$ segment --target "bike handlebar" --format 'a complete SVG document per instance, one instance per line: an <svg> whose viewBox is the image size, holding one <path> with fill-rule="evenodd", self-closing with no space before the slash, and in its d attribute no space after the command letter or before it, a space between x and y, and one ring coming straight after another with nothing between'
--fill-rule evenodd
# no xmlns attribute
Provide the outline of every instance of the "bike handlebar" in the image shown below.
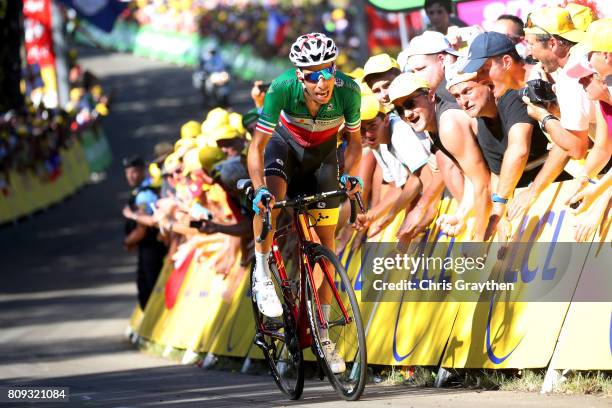
<svg viewBox="0 0 612 408"><path fill-rule="evenodd" d="M305 196L299 196L293 199L285 200L276 202L272 209L293 208L298 207L300 208L329 198L348 195L347 189L343 188L338 190L326 192ZM366 212L360 193L355 193L355 199L349 199L351 211L349 223L354 224L357 214L357 205L361 213ZM271 228L271 218L269 210L262 213L263 223L263 227L260 236L255 239L259 243L265 240ZM254 193L251 180L246 179L242 179L237 182L237 189L244 192L251 201ZM263 198L262 203L266 209L269 203L269 198ZM351 182L351 189L356 185Z"/></svg>

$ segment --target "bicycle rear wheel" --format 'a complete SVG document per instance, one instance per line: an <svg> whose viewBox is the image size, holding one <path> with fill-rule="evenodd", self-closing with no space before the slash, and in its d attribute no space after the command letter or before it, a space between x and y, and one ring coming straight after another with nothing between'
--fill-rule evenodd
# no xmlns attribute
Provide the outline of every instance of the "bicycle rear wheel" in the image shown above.
<svg viewBox="0 0 612 408"><path fill-rule="evenodd" d="M260 347L271 370L271 374L280 390L293 400L298 400L302 396L304 381L303 352L299 345L296 322L291 312L291 307L284 298L281 288L281 281L275 264L271 262L272 280L284 310L282 318L269 318L260 313L253 295L251 297L256 326L255 344ZM252 288L253 276L251 271L250 282Z"/></svg>
<svg viewBox="0 0 612 408"><path fill-rule="evenodd" d="M329 269L331 265L335 270L335 276L340 278L338 289L342 298L342 302L349 319L345 319L340 303L332 296L328 326L328 338L335 344L337 352L345 360L346 368L342 373L333 373L330 363L326 358L323 349L321 330L322 325L314 295L315 288L308 281L306 288L308 318L313 336L313 350L330 382L343 399L352 401L360 398L365 386L367 370L367 356L365 335L358 305L352 284L344 268L332 251L320 245L313 245L308 253L312 269L327 267L333 277L333 270ZM324 281L331 285L336 283L326 279L324 273Z"/></svg>

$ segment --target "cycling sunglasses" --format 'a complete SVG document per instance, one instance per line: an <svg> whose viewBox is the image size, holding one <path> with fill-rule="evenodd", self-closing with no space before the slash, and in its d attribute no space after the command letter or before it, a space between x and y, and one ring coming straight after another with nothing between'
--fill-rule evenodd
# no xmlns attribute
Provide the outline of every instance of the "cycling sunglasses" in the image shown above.
<svg viewBox="0 0 612 408"><path fill-rule="evenodd" d="M324 80L328 80L334 76L336 72L336 68L335 64L331 65L331 66L318 71L316 71L306 74L302 70L303 77L304 75L304 80L310 83L317 83L322 76Z"/></svg>

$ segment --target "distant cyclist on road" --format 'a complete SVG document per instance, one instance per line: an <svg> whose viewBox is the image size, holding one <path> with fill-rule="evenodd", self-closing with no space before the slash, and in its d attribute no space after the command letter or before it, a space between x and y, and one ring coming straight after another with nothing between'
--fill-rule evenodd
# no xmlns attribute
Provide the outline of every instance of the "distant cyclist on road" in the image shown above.
<svg viewBox="0 0 612 408"><path fill-rule="evenodd" d="M320 33L311 33L299 37L292 46L289 57L296 68L288 70L273 81L266 94L263 108L248 153L248 170L255 189L253 208L256 214L261 214L273 206L276 198L283 199L289 195L337 190L340 182L353 194L360 190L361 180L349 174L357 174L361 153L360 118L360 88L350 77L336 70L335 61L338 55L338 50L333 40ZM268 262L273 234L269 233L265 242L256 243L256 260L253 276L253 291L258 307L262 314L271 317L281 316L283 311L272 282ZM339 212L339 198L332 198L311 209L310 214L316 222L315 230L323 245L334 251L335 230ZM339 177L336 151L338 130L343 124L349 135L345 156L345 174ZM328 339L325 350L334 372L344 372L345 363L335 350L335 345ZM327 284L318 288L325 320L329 320L330 302L333 294ZM259 236L263 227L262 217L255 216L253 225L254 235ZM278 210L272 212L272 229L274 230ZM326 330L321 330L324 337L328 337ZM263 205L268 199L268 209Z"/></svg>

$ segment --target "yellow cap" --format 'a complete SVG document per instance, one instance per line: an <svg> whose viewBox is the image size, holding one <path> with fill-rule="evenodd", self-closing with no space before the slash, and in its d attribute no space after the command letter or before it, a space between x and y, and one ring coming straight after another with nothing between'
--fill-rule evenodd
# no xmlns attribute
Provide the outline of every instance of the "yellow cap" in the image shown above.
<svg viewBox="0 0 612 408"><path fill-rule="evenodd" d="M170 174L180 167L180 160L178 156L176 154L172 153L164 160L163 169L164 173L166 174Z"/></svg>
<svg viewBox="0 0 612 408"><path fill-rule="evenodd" d="M580 42L584 36L584 32L576 29L573 22L569 11L559 7L543 7L536 10L529 15L525 27L525 33L530 34L538 34L543 35L550 34L554 34L573 42Z"/></svg>
<svg viewBox="0 0 612 408"><path fill-rule="evenodd" d="M212 169L215 164L224 159L224 155L220 148L216 147L208 146L199 149L199 161L202 169L209 173Z"/></svg>
<svg viewBox="0 0 612 408"><path fill-rule="evenodd" d="M384 114L384 110L377 98L371 94L369 95L363 95L361 99L361 106L360 110L361 116L361 121L366 121L373 120L377 116L379 112Z"/></svg>
<svg viewBox="0 0 612 408"><path fill-rule="evenodd" d="M363 81L365 81L369 75L379 73L383 73L388 71L394 68L400 69L399 65L396 60L387 54L383 53L370 57L367 61L364 66L364 70Z"/></svg>
<svg viewBox="0 0 612 408"><path fill-rule="evenodd" d="M187 175L192 172L202 169L202 166L200 162L199 155L199 148L196 147L191 149L186 152L183 158L183 171L185 175Z"/></svg>
<svg viewBox="0 0 612 408"><path fill-rule="evenodd" d="M241 137L241 133L235 128L229 125L225 125L217 128L211 131L208 136L209 141L209 145L214 145L217 141L225 139L232 139Z"/></svg>
<svg viewBox="0 0 612 408"><path fill-rule="evenodd" d="M218 107L213 109L208 113L206 118L204 122L202 122L201 128L201 132L205 133L211 130L220 126L229 124L229 112L222 108Z"/></svg>
<svg viewBox="0 0 612 408"><path fill-rule="evenodd" d="M153 162L149 164L148 169L149 174L151 178L151 183L152 187L156 187L157 188L161 187L162 183L161 174L161 170L158 165L158 164Z"/></svg>
<svg viewBox="0 0 612 408"><path fill-rule="evenodd" d="M420 89L430 89L430 86L428 82L414 73L402 73L392 81L389 87L389 93L390 101L393 102L398 99L408 96Z"/></svg>
<svg viewBox="0 0 612 408"><path fill-rule="evenodd" d="M612 18L603 18L591 23L588 28L582 45L589 51L602 52L612 52Z"/></svg>
<svg viewBox="0 0 612 408"><path fill-rule="evenodd" d="M373 92L369 86L364 82L359 81L358 84L360 88L360 92L363 98L364 95L372 95L373 93Z"/></svg>
<svg viewBox="0 0 612 408"><path fill-rule="evenodd" d="M594 21L597 20L597 17L591 8L581 5L574 3L570 3L565 6L565 8L570 14L573 23L575 28L582 31L586 31L588 26Z"/></svg>
<svg viewBox="0 0 612 408"><path fill-rule="evenodd" d="M354 69L349 73L347 75L352 78L357 80L361 80L363 78L364 74L364 69L360 67L358 67Z"/></svg>
<svg viewBox="0 0 612 408"><path fill-rule="evenodd" d="M246 130L243 125L242 121L244 116L236 112L233 112L229 114L229 125L237 130L240 135L243 135L246 131Z"/></svg>
<svg viewBox="0 0 612 408"><path fill-rule="evenodd" d="M178 157L180 158L184 156L188 150L194 148L197 144L195 140L193 139L180 139L175 143L174 148L175 152L174 153Z"/></svg>
<svg viewBox="0 0 612 408"><path fill-rule="evenodd" d="M187 122L181 126L180 134L182 139L189 138L193 138L200 134L200 123L197 122L193 120Z"/></svg>
<svg viewBox="0 0 612 408"><path fill-rule="evenodd" d="M96 103L95 110L102 116L107 116L109 113L108 107L104 104L102 103L98 103L97 105Z"/></svg>

